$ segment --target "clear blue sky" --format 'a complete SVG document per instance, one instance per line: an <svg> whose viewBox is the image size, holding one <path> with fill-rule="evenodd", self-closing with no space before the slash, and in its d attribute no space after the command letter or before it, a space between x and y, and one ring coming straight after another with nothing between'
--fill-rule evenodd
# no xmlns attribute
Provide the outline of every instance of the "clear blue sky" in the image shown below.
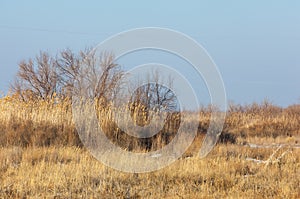
<svg viewBox="0 0 300 199"><path fill-rule="evenodd" d="M108 37L119 32L134 28L153 26L175 29L192 37L200 43L209 53L219 68L225 83L228 99L238 103L250 103L254 101L259 102L266 98L278 105L284 106L300 102L300 1L295 0L279 1L272 0L262 1L255 0L251 1L145 1L62 1L55 0L47 1L18 1L0 0L0 90L6 92L18 68L18 63L23 59L33 58L40 50L46 50L54 54L58 51L67 47L76 51L92 45L96 45Z"/></svg>

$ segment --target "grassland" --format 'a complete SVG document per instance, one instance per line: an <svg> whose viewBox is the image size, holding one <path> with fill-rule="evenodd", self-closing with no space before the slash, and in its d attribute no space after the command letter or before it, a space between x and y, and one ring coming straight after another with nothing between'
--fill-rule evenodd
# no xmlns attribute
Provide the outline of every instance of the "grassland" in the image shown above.
<svg viewBox="0 0 300 199"><path fill-rule="evenodd" d="M5 96L0 99L0 198L224 198L300 198L300 151L299 147L300 137L300 105L294 105L287 108L281 108L268 103L245 105L231 105L229 109L220 141L210 154L205 159L199 159L197 155L209 123L210 113L208 107L200 110L199 120L191 121L199 124L198 135L193 144L183 156L173 164L161 170L144 174L135 174L119 172L103 165L93 157L81 143L76 132L72 118L70 103L69 99L30 100L26 102L18 100L16 96ZM122 148L127 148L132 145L135 149L144 147L137 142L132 143L127 137L120 137L112 127L111 140L121 144L115 139L119 138L123 143Z"/></svg>

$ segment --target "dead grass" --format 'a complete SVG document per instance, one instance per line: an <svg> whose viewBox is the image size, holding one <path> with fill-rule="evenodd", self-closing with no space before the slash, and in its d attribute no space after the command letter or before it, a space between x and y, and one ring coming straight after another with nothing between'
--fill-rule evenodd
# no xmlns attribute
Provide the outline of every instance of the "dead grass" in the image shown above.
<svg viewBox="0 0 300 199"><path fill-rule="evenodd" d="M200 121L194 117L190 118L191 123L199 123L198 134L197 138L182 158L170 166L155 172L144 174L129 174L116 171L105 166L95 159L82 146L74 127L69 100L52 99L48 101L33 101L21 102L13 96L7 96L0 99L0 198L267 198L300 198L300 148L291 148L299 143L300 131L300 106L296 105L283 109L267 103L259 105L255 104L247 106L233 105L230 109L227 116L221 141L205 159L199 159L197 155L209 123L210 113L209 109L200 110ZM128 149L130 142L130 137L124 137L115 128L110 126L109 136L118 144L124 141L123 147ZM286 144L280 148L254 148L249 147L249 143L264 144ZM132 142L135 148L143 149L144 145L137 142ZM158 140L163 141L161 136L160 139L152 140L151 147Z"/></svg>
<svg viewBox="0 0 300 199"><path fill-rule="evenodd" d="M18 148L1 148L0 153L0 174L1 178L0 187L0 198L22 198L26 197L35 198L138 198L218 198L222 197L237 198L299 198L300 194L299 186L300 180L300 150L292 150L278 162L267 166L246 160L250 157L265 160L274 152L270 149L252 149L235 145L218 145L207 158L201 160L195 157L181 159L167 168L147 174L131 174L119 172L106 167L90 156L88 152L83 149L74 147ZM286 150L281 149L280 154Z"/></svg>
<svg viewBox="0 0 300 199"><path fill-rule="evenodd" d="M14 96L7 96L0 99L0 131L1 135L0 140L0 146L48 146L52 145L61 146L81 146L81 142L76 131L72 116L72 109L69 98L62 100L58 98L54 98L49 100L38 100L20 101L18 97ZM300 134L300 105L294 105L284 109L265 102L259 105L255 104L245 106L235 105L231 105L227 115L222 135L220 141L224 143L243 143L251 141L255 137L259 138L274 139L283 138L298 141ZM150 139L139 140L127 135L125 132L120 131L114 123L110 122L106 113L102 123L105 127L107 136L114 142L123 148L133 150L156 149L170 142L176 133L178 126L178 115L171 116L168 124L164 131ZM199 136L207 131L210 120L210 110L204 107L198 115L191 112L188 121L194 125L199 125L198 132Z"/></svg>

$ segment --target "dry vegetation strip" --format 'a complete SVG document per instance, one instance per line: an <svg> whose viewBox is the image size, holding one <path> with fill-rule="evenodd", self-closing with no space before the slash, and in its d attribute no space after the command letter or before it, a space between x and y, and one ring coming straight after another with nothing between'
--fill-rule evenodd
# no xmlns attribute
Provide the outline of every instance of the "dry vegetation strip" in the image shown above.
<svg viewBox="0 0 300 199"><path fill-rule="evenodd" d="M187 198L222 198L226 197L237 198L299 198L300 194L299 185L300 150L292 150L279 161L268 165L247 161L247 157L267 159L273 151L269 149L256 149L244 148L234 145L218 145L208 158L201 160L195 157L182 159L168 167L159 171L146 174L129 174L116 171L106 167L90 156L88 152L81 148L69 147L25 148L1 148L0 153L0 177L0 198L22 198L26 197L41 198L45 197L66 198ZM286 149L282 149L279 153L283 153Z"/></svg>
<svg viewBox="0 0 300 199"><path fill-rule="evenodd" d="M81 144L77 134L75 128L72 118L72 109L69 98L62 100L55 97L49 100L36 100L20 101L18 96L7 96L0 99L0 131L1 135L0 140L0 146L47 146L51 145L68 146L80 146ZM220 139L224 142L238 143L247 142L253 140L259 140L256 138L276 139L280 137L296 142L300 134L300 105L294 105L284 109L270 104L267 103L263 104L254 104L246 106L232 105L228 112L224 127L224 132ZM198 116L191 113L190 123L199 125L198 134L205 133L208 127L210 119L210 112L209 108L203 108ZM112 128L108 134L114 139L121 137L111 124L108 128Z"/></svg>
<svg viewBox="0 0 300 199"><path fill-rule="evenodd" d="M209 197L218 198L222 197L239 198L300 198L300 152L298 148L290 148L299 144L300 126L300 109L298 104L285 109L268 104L245 106L231 105L226 121L222 139L223 143L218 144L207 158L201 160L194 156L202 143L200 135L184 157L165 169L156 172L145 174L128 174L112 170L104 166L96 160L81 146L72 121L71 108L68 100L62 101L54 98L48 101L40 100L23 102L12 96L7 96L0 99L0 198L54 198L146 198L205 198ZM280 148L271 161L266 164L276 149L272 148L251 148L246 146L247 141L262 144L266 142L286 143L287 146ZM200 121L191 121L199 123L199 134L204 133L209 122L209 110L203 109L200 115ZM250 160L263 160L257 162Z"/></svg>

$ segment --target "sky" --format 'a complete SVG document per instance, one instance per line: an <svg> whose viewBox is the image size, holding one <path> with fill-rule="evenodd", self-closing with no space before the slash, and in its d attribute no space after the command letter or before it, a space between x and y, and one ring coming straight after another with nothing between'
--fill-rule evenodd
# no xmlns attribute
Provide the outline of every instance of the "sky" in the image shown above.
<svg viewBox="0 0 300 199"><path fill-rule="evenodd" d="M111 36L120 32L135 28L150 27L159 27L172 29L183 33L191 37L204 47L216 64L222 76L226 90L228 100L237 103L243 104L255 102L261 102L266 99L275 104L283 107L300 102L300 1L294 0L281 1L271 0L261 1L255 0L249 1L168 1L66 1L53 0L49 1L18 1L0 0L0 91L6 93L16 74L19 62L34 57L42 50L54 55L61 50L67 48L77 51L90 46L94 46ZM154 55L158 59L173 59L168 56ZM136 60L143 61L138 55ZM151 61L145 52L147 61ZM175 60L168 62L175 64Z"/></svg>

